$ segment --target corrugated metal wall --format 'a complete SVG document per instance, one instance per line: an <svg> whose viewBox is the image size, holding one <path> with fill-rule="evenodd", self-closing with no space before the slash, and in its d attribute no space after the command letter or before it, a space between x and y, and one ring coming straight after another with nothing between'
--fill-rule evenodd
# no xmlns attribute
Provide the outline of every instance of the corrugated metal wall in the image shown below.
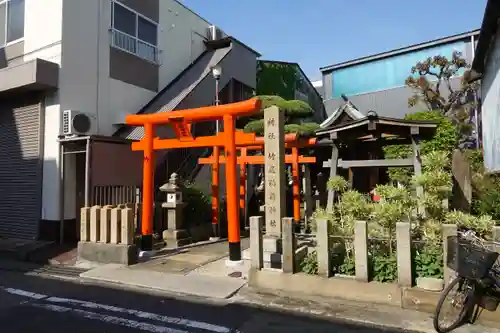
<svg viewBox="0 0 500 333"><path fill-rule="evenodd" d="M440 55L450 57L453 51L460 51L468 62L472 62L473 52L471 40L467 39L449 44L441 45L428 49L361 64L330 72L324 74L323 80L324 84L324 103L328 115L332 114L338 107L345 103L339 96L345 93L350 100L363 114L372 109L382 116L401 118L410 113L425 110L423 105L412 108L408 107L408 98L413 95L413 91L405 86L404 80L410 73L410 69L419 59L424 60L427 56ZM342 82L337 82L343 78L351 81L342 91ZM460 84L460 77L453 79L452 85L457 88ZM445 95L447 90L442 90Z"/></svg>
<svg viewBox="0 0 500 333"><path fill-rule="evenodd" d="M37 103L21 105L12 103L0 102L0 236L24 239L33 239L37 237L39 220L41 211L42 161L40 157L40 122L41 104Z"/></svg>

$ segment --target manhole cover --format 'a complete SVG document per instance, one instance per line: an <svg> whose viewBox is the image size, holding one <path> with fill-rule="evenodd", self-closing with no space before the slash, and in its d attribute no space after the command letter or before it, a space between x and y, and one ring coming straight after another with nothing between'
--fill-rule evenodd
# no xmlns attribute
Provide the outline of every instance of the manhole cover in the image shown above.
<svg viewBox="0 0 500 333"><path fill-rule="evenodd" d="M242 272L233 272L227 275L230 277L237 278L243 277L242 276Z"/></svg>

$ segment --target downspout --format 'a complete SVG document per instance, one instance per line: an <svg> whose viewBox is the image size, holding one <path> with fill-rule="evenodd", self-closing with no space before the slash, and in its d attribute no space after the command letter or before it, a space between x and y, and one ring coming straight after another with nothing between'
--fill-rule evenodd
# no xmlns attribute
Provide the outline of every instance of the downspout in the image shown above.
<svg viewBox="0 0 500 333"><path fill-rule="evenodd" d="M480 145L479 138L479 124L478 113L477 98L477 94L478 93L474 92L474 103L473 107L474 109L475 129L476 149L479 149ZM474 35L472 35L471 38L471 45L472 51L471 53L473 62L475 55L475 46L474 48L475 40Z"/></svg>
<svg viewBox="0 0 500 333"><path fill-rule="evenodd" d="M101 60L100 57L100 53L101 31L101 12L102 2L103 1L99 0L98 5L98 10L97 17L98 21L97 26L97 38L96 57L97 61L96 72L96 133L100 133L99 124L99 111L100 89L100 75L99 77ZM111 0L111 6L113 6L113 2Z"/></svg>
<svg viewBox="0 0 500 333"><path fill-rule="evenodd" d="M90 207L91 203L90 202L90 186L91 182L90 177L90 164L92 153L92 148L91 139L87 137L86 145L85 166L85 203L84 207Z"/></svg>
<svg viewBox="0 0 500 333"><path fill-rule="evenodd" d="M59 243L62 244L64 243L64 236L65 230L64 226L65 220L65 192L64 194L65 188L65 162L64 164L65 156L65 150L64 145L61 141L60 145L59 160L59 169L60 173L59 178L59 217L60 221L59 230Z"/></svg>

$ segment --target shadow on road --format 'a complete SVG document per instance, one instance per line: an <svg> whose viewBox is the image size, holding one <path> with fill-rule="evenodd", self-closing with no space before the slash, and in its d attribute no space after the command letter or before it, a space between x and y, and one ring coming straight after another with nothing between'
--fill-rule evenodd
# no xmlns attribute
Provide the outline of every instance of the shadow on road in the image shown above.
<svg viewBox="0 0 500 333"><path fill-rule="evenodd" d="M52 279L15 272L0 271L0 327L8 327L10 332L49 332L53 333L82 332L105 332L109 333L138 332L176 333L195 332L239 333L284 332L356 332L360 333L403 332L403 330L386 329L333 319L326 319L303 314L282 311L224 300L212 300L180 295L159 295L147 290L127 290L114 286L101 286Z"/></svg>

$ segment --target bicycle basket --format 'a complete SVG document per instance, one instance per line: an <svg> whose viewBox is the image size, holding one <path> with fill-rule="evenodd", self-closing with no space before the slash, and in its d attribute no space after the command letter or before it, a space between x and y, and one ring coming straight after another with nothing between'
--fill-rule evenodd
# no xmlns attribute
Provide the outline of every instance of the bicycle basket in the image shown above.
<svg viewBox="0 0 500 333"><path fill-rule="evenodd" d="M449 236L447 239L447 266L457 272L462 277L473 279L480 279L486 276L496 261L499 255L497 252L489 251L479 246L464 238L455 236Z"/></svg>

